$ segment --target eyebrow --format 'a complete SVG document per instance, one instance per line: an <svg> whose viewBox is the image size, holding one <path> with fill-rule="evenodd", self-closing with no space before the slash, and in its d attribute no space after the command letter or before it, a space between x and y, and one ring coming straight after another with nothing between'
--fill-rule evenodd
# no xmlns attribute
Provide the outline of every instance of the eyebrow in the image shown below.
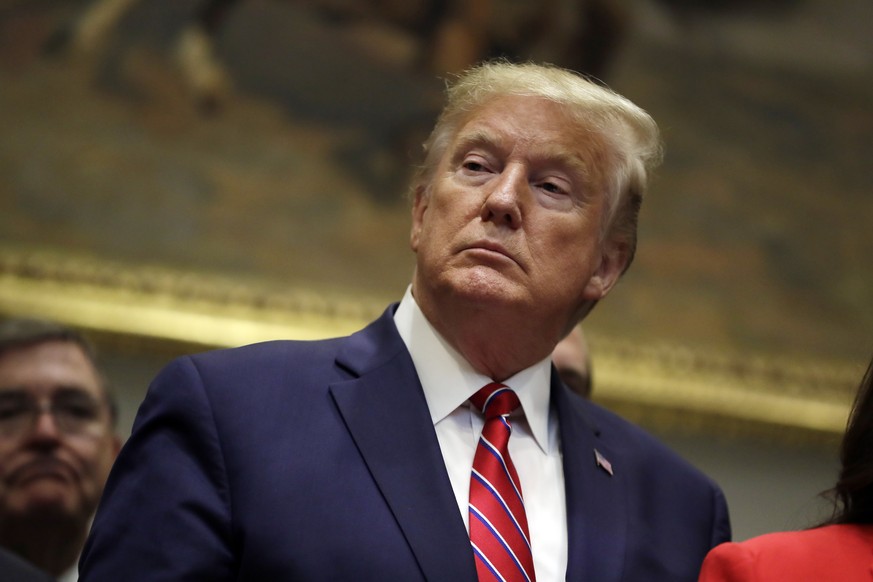
<svg viewBox="0 0 873 582"><path fill-rule="evenodd" d="M69 396L85 396L97 402L101 402L101 397L90 392L80 387L73 385L61 385L49 395L52 399L58 396L68 397ZM0 386L0 399L4 398L7 399L25 397L31 397L30 391L26 387L18 386Z"/></svg>
<svg viewBox="0 0 873 582"><path fill-rule="evenodd" d="M580 151L555 148L551 149L534 150L535 156L534 162L545 160L549 165L562 166L582 177L584 184L590 184L593 180L594 174L591 170L591 164L585 162L588 158L584 154L591 154L587 149L581 148ZM460 135L458 141L454 144L451 158L451 162L457 162L472 149L476 147L490 148L502 153L505 148L500 145L499 140L493 133L483 129L478 128L465 135Z"/></svg>
<svg viewBox="0 0 873 582"><path fill-rule="evenodd" d="M493 137L491 133L481 129L477 129L465 135L458 135L459 139L455 143L452 148L452 160L456 159L460 156L465 154L471 149L475 147L481 147L501 149L498 144L496 138Z"/></svg>

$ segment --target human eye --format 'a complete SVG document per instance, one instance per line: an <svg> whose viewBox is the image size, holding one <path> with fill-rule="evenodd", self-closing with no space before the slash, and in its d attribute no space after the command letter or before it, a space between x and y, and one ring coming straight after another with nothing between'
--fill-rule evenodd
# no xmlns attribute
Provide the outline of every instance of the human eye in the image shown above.
<svg viewBox="0 0 873 582"><path fill-rule="evenodd" d="M571 197L571 185L566 180L558 179L543 179L536 183L536 186L550 197L563 199Z"/></svg>
<svg viewBox="0 0 873 582"><path fill-rule="evenodd" d="M468 155L461 161L461 167L463 171L469 174L478 174L490 172L490 165L483 157L476 155Z"/></svg>
<svg viewBox="0 0 873 582"><path fill-rule="evenodd" d="M0 421L16 419L27 413L32 404L29 401L24 395L16 394L8 394L0 396Z"/></svg>
<svg viewBox="0 0 873 582"><path fill-rule="evenodd" d="M554 194L566 194L565 190L560 184L553 182L547 182L542 183L540 187L547 192Z"/></svg>
<svg viewBox="0 0 873 582"><path fill-rule="evenodd" d="M485 167L481 163L474 161L467 161L461 166L466 170L473 172L477 172L484 171Z"/></svg>
<svg viewBox="0 0 873 582"><path fill-rule="evenodd" d="M97 416L96 407L90 405L79 403L65 403L57 407L59 412L78 419L87 420L93 419Z"/></svg>
<svg viewBox="0 0 873 582"><path fill-rule="evenodd" d="M57 414L67 418L82 421L87 421L95 419L99 416L99 405L92 397L83 393L68 393L58 397L53 404L53 408Z"/></svg>

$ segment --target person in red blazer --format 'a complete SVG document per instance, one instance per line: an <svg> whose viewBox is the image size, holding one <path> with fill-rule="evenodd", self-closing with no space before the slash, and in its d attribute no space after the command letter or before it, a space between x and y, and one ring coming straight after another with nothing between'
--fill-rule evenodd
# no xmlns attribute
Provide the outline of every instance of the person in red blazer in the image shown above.
<svg viewBox="0 0 873 582"><path fill-rule="evenodd" d="M738 543L724 543L711 550L704 562L698 582L784 581L801 582L837 581L842 582L870 582L873 578L873 361L871 361L857 393L841 448L841 470L838 482L830 492L835 501L834 515L825 524L808 530L767 534Z"/></svg>

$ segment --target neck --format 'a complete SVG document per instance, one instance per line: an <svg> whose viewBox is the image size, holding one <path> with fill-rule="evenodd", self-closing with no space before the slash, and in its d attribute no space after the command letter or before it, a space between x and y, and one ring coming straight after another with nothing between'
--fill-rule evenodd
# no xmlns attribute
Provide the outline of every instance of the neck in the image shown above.
<svg viewBox="0 0 873 582"><path fill-rule="evenodd" d="M420 300L416 296L416 301L427 319L447 342L470 363L474 370L497 382L503 381L549 356L561 337L563 326L556 325L554 331L543 326L547 320L531 313L511 307L502 308L491 303L484 305L439 305L426 299Z"/></svg>

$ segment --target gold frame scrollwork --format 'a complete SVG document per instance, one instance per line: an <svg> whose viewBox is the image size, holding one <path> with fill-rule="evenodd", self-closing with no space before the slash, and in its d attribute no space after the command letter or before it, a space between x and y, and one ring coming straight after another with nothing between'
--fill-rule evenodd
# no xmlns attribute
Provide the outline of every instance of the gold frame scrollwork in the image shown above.
<svg viewBox="0 0 873 582"><path fill-rule="evenodd" d="M309 289L274 288L258 282L185 272L159 267L137 267L94 258L0 247L0 315L22 314L46 317L89 330L116 342L138 341L148 349L172 349L224 347L278 338L313 339L350 334L377 316L386 304L373 298L351 297ZM733 353L712 353L676 345L641 345L593 334L590 338L595 359L596 400L644 425L664 430L715 432L729 436L753 434L769 438L835 443L844 429L849 408L862 371L848 364Z"/></svg>

